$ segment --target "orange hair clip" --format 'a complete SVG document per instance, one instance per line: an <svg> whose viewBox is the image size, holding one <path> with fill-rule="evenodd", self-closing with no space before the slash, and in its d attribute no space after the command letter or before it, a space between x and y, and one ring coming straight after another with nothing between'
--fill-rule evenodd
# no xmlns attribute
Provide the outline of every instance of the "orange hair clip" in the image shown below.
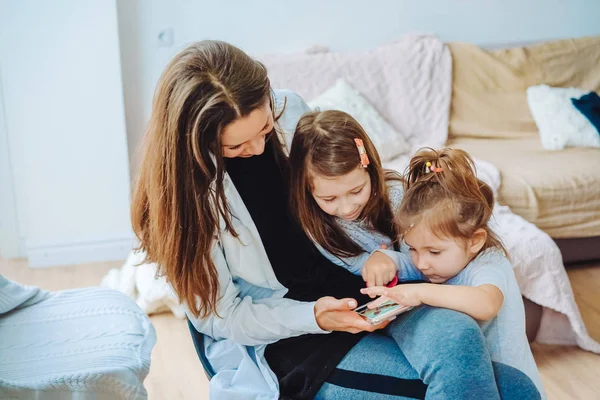
<svg viewBox="0 0 600 400"><path fill-rule="evenodd" d="M358 138L355 138L354 141L357 147L359 153L361 165L363 168L367 168L367 167L370 163L364 144L362 140Z"/></svg>
<svg viewBox="0 0 600 400"><path fill-rule="evenodd" d="M443 170L443 168L441 167L432 167L432 163L428 161L427 163L426 161L426 172L431 172L433 173L438 172L442 172Z"/></svg>

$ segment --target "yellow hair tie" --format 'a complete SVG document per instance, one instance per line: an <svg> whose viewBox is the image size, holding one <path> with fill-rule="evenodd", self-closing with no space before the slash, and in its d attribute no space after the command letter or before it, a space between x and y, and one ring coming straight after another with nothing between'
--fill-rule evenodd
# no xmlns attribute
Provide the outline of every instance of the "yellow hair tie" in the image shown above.
<svg viewBox="0 0 600 400"><path fill-rule="evenodd" d="M433 167L431 162L427 160L426 165L426 173L431 172L431 173L438 172L442 172L444 168L440 167Z"/></svg>

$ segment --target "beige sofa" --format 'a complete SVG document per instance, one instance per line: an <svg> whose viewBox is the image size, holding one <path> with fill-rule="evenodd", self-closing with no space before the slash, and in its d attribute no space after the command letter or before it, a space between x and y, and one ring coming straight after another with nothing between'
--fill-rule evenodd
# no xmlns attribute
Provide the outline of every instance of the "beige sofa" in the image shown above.
<svg viewBox="0 0 600 400"><path fill-rule="evenodd" d="M576 87L600 92L600 36L547 42L529 46L490 51L465 43L449 43L453 61L453 82L448 145L465 149L476 157L491 162L500 170L502 182L499 191L499 202L510 206L511 210L549 234L558 243L566 263L600 258L600 148L569 148L559 151L549 151L542 148L537 127L529 111L526 98L526 88L543 83L558 87Z"/></svg>

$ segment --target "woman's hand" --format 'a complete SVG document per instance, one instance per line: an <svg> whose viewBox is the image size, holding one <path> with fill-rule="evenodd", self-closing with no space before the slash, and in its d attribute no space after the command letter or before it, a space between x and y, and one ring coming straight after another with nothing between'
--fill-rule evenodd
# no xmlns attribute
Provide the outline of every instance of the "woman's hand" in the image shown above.
<svg viewBox="0 0 600 400"><path fill-rule="evenodd" d="M407 306L417 306L422 304L422 299L423 289L425 288L424 284L403 284L390 288L379 286L361 289L361 293L366 294L372 297L381 296L380 298L370 303L368 307L370 308L374 308L384 303L389 300L391 300L399 304Z"/></svg>
<svg viewBox="0 0 600 400"><path fill-rule="evenodd" d="M352 311L357 305L356 300L347 298L339 300L329 296L325 296L317 300L314 310L317 323L321 329L329 331L340 331L352 333L358 333L364 331L371 332L385 327L390 321L386 321L378 325L371 325L357 313Z"/></svg>
<svg viewBox="0 0 600 400"><path fill-rule="evenodd" d="M393 280L397 273L397 267L393 259L381 252L376 251L364 263L361 274L368 287L382 286Z"/></svg>

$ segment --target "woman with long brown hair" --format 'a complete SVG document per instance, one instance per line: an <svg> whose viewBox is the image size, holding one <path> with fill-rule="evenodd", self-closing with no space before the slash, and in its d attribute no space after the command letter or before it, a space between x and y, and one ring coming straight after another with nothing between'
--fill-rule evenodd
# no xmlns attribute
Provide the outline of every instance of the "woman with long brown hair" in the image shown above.
<svg viewBox="0 0 600 400"><path fill-rule="evenodd" d="M483 338L474 320L453 311L424 308L412 314L404 325L406 340L414 343L415 352L403 354L384 336L366 333L385 326L372 326L351 310L369 299L359 293L363 280L325 260L299 226L289 209L286 148L299 118L308 108L302 99L292 92L272 91L265 67L235 47L224 42L205 41L193 44L174 57L161 76L154 96L152 114L145 140L142 163L133 198L132 213L133 227L148 261L157 263L187 309L187 314L194 327L205 336L204 351L215 373L211 381L211 398L363 398L500 398ZM506 390L525 390L530 386L507 367L498 375ZM434 360L422 358L419 353L440 351Z"/></svg>

